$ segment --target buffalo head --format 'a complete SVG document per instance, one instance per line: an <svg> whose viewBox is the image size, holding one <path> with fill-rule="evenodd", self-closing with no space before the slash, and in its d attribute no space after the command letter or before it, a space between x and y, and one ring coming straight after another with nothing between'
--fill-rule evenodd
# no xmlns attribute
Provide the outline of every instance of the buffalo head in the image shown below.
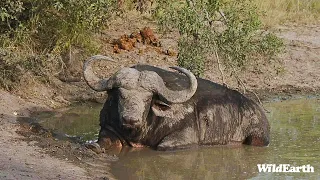
<svg viewBox="0 0 320 180"><path fill-rule="evenodd" d="M100 79L93 73L92 64L96 59L103 59L113 61L111 58L100 55L96 55L87 60L84 65L84 76L85 80L90 87L96 91L107 91L115 95L110 98L117 98L109 102L116 101L117 107L114 114L119 117L111 117L107 125L108 126L118 132L118 131L131 133L124 138L131 138L127 141L138 141L141 135L147 127L147 117L150 111L157 115L165 115L165 108L171 108L169 104L186 102L193 96L197 88L197 79L193 74L184 68L176 67L169 67L184 74L188 77L190 85L189 88L178 91L174 91L167 88L163 80L156 72L150 71L139 71L133 68L123 68L107 79Z"/></svg>

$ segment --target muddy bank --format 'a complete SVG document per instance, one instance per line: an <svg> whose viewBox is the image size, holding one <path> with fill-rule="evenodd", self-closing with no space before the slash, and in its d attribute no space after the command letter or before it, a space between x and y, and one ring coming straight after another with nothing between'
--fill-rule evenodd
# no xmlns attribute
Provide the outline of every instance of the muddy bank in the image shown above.
<svg viewBox="0 0 320 180"><path fill-rule="evenodd" d="M0 179L108 179L112 178L108 171L109 162L116 160L118 158L112 155L102 154L98 155L92 151L88 149L83 145L66 141L60 141L53 137L51 132L42 128L36 124L30 124L23 120L30 118L30 113L38 111L51 111L52 109L42 104L35 104L27 101L2 90L0 90L0 140L1 150L0 159L1 163L0 168Z"/></svg>
<svg viewBox="0 0 320 180"><path fill-rule="evenodd" d="M18 116L28 116L30 112L39 108L43 108L19 98L1 90L0 97L0 120L1 126L0 137L0 141L2 153L0 155L1 166L0 167L1 171L0 178L3 179L57 179L61 178L66 179L72 179L75 177L81 179L87 179L88 176L85 170L66 161L62 161L52 157L46 153L33 142L28 142L24 137L19 135L16 131L20 128L16 121Z"/></svg>

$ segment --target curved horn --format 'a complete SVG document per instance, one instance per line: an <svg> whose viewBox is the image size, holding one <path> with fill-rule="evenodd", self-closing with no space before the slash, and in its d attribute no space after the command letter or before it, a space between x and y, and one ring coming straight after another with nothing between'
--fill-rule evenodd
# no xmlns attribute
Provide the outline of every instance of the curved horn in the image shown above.
<svg viewBox="0 0 320 180"><path fill-rule="evenodd" d="M87 60L86 61L83 66L83 72L84 78L89 87L96 91L104 91L108 90L108 79L101 79L98 77L93 73L92 64L95 60L99 60L102 59L110 61L115 62L112 58L106 56L100 55L96 55L91 57Z"/></svg>
<svg viewBox="0 0 320 180"><path fill-rule="evenodd" d="M186 69L179 67L171 67L169 68L174 69L184 74L189 78L189 82L190 84L189 88L184 90L178 91L174 91L169 89L165 86L158 87L157 89L158 93L162 95L167 101L174 103L180 103L184 102L188 100L193 96L197 89L197 80L195 76L191 72ZM162 78L161 80L163 81Z"/></svg>

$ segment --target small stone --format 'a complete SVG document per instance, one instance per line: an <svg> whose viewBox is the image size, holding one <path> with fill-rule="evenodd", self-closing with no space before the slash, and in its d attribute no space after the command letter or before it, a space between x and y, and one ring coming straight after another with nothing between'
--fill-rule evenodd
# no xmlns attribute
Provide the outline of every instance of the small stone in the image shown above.
<svg viewBox="0 0 320 180"><path fill-rule="evenodd" d="M96 153L98 154L102 153L102 150L99 144L94 142L95 143L86 143L85 146L86 147L89 149L90 149Z"/></svg>

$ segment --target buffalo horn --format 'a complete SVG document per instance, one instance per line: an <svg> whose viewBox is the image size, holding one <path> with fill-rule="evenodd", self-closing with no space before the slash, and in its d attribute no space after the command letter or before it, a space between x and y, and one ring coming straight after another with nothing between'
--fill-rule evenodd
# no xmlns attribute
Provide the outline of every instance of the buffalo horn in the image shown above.
<svg viewBox="0 0 320 180"><path fill-rule="evenodd" d="M164 97L167 101L174 103L180 103L184 102L188 100L193 96L197 89L197 80L195 76L191 72L186 69L179 67L170 67L170 68L178 71L184 74L188 77L190 85L189 88L182 90L178 91L174 91L169 89L165 86L157 87L157 89L158 93ZM162 78L161 81L163 81Z"/></svg>
<svg viewBox="0 0 320 180"><path fill-rule="evenodd" d="M108 79L101 79L94 74L93 72L92 65L93 61L101 59L116 62L111 58L106 56L100 55L97 55L90 57L84 64L83 68L83 72L84 78L87 84L94 90L99 92L108 90L108 85L107 87L108 81Z"/></svg>

